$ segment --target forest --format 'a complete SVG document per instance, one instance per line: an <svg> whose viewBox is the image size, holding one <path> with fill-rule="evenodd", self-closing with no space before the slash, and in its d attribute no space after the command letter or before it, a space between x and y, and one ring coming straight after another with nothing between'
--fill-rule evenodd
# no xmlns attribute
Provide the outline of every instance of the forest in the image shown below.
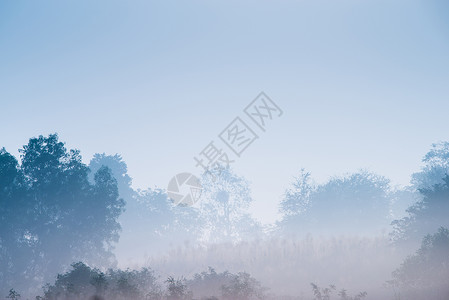
<svg viewBox="0 0 449 300"><path fill-rule="evenodd" d="M411 175L410 186L394 187L388 178L365 169L329 178L326 182L317 183L309 171L300 169L279 203L280 220L272 224L262 224L250 214L249 208L254 202L249 181L229 168L224 168L213 177L205 173L201 179L203 189L200 201L192 206L174 205L164 188L133 189L126 163L120 155L95 154L86 165L79 150L69 149L56 133L32 138L19 151L21 157L16 157L4 148L0 150L0 299L160 299L234 299L345 299L409 299L448 300L449 294L449 142L434 143L423 157L421 170Z"/></svg>

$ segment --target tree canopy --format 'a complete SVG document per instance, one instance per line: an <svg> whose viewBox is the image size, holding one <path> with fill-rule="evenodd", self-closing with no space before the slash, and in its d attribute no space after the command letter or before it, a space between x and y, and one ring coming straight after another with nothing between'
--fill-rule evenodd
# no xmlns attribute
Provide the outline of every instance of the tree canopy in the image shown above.
<svg viewBox="0 0 449 300"><path fill-rule="evenodd" d="M281 230L285 232L303 234L308 232L349 233L380 233L383 229L387 230L390 219L389 211L391 199L391 193L389 181L383 177L367 171L362 171L340 177L335 177L323 184L316 185L311 182L310 173L301 170L300 176L296 178L291 187L286 191L285 196L280 205L280 211L283 217L279 224Z"/></svg>
<svg viewBox="0 0 449 300"><path fill-rule="evenodd" d="M75 260L94 261L98 265L114 266L115 261L112 250L119 237L120 225L117 220L124 208L124 201L119 198L117 183L109 168L102 166L95 172L93 184L88 181L89 168L82 162L79 150L67 150L63 142L60 142L57 134L52 134L47 137L41 136L32 139L20 150L20 162L4 149L0 150L0 254L0 286L7 288L13 282L31 285L29 281L40 281L60 271L71 264Z"/></svg>
<svg viewBox="0 0 449 300"><path fill-rule="evenodd" d="M449 176L445 176L442 180L442 183L439 183L430 188L424 188L419 190L422 197L419 201L407 209L407 216L401 219L393 221L393 229L392 236L395 241L404 242L420 240L426 235L435 231L442 226L448 228L449 224L448 214L449 212Z"/></svg>

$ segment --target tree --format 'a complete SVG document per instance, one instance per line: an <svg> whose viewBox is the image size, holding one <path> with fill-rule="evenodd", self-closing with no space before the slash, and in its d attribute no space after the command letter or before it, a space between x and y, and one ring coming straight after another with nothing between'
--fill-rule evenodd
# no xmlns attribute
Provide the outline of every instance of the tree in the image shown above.
<svg viewBox="0 0 449 300"><path fill-rule="evenodd" d="M443 183L442 180L449 172L449 142L432 143L432 147L422 160L424 164L420 172L414 173L412 176L412 184L415 190L429 188L437 184Z"/></svg>
<svg viewBox="0 0 449 300"><path fill-rule="evenodd" d="M5 298L13 300L17 300L21 298L21 295L13 289L10 289L8 296Z"/></svg>
<svg viewBox="0 0 449 300"><path fill-rule="evenodd" d="M393 229L391 236L394 241L403 244L417 244L427 234L436 231L440 226L449 227L449 222L446 216L449 212L449 142L443 142L432 145L431 150L424 156L423 161L425 163L420 172L412 175L412 184L418 194L417 201L406 210L406 215L402 218L392 221Z"/></svg>
<svg viewBox="0 0 449 300"><path fill-rule="evenodd" d="M312 289L314 296L314 300L330 300L332 294L336 289L337 288L333 285L328 286L330 287L322 288L317 285L313 283L311 283ZM354 296L350 296L345 289L343 289L338 292L339 299L344 300L359 300L363 299L367 296L367 292L361 292Z"/></svg>
<svg viewBox="0 0 449 300"><path fill-rule="evenodd" d="M9 153L4 148L0 150L0 287L6 288L14 284L13 278L17 272L27 267L28 263L25 258L31 254L28 247L22 247L20 241L27 235L26 222L24 215L26 211L26 192L24 178L17 159ZM0 288L0 293L8 292Z"/></svg>
<svg viewBox="0 0 449 300"><path fill-rule="evenodd" d="M449 293L449 229L442 227L434 234L429 234L424 237L422 241L421 246L414 255L410 256L404 260L400 267L393 272L393 280L388 283L391 285L400 288L404 295L404 299L448 299Z"/></svg>
<svg viewBox="0 0 449 300"><path fill-rule="evenodd" d="M58 274L55 284L53 286L47 285L44 296L46 300L56 299L61 296L67 298L80 298L87 299L91 295L95 293L95 287L93 284L98 275L98 270L92 269L88 266L81 262L71 264L72 270L71 270L63 274Z"/></svg>
<svg viewBox="0 0 449 300"><path fill-rule="evenodd" d="M94 174L95 181L93 185L88 181L89 168L82 162L79 150L67 150L56 134L45 137L32 138L20 151L21 163L4 150L0 150L0 174L1 178L0 201L1 220L0 237L0 266L6 266L0 277L0 286L3 287L10 282L16 282L24 285L35 280L39 282L65 268L74 260L92 261L107 266L113 265L114 257L111 250L118 237L120 226L117 220L123 210L124 202L118 196L117 183L107 167L101 168Z"/></svg>
<svg viewBox="0 0 449 300"><path fill-rule="evenodd" d="M118 220L121 226L120 243L117 245L116 252L118 256L124 255L128 255L135 258L143 253L138 252L142 249L135 246L143 243L141 242L147 238L139 235L138 233L146 227L139 222L144 218L144 211L142 206L137 199L138 194L132 187L132 179L128 174L127 165L119 154L109 155L96 153L90 161L89 166L91 172L95 173L101 168L106 166L111 170L112 174L117 181L117 185L120 198L124 199L126 204L126 208L120 216ZM90 174L89 178L92 183L94 183L94 178L93 174Z"/></svg>
<svg viewBox="0 0 449 300"><path fill-rule="evenodd" d="M312 288L314 296L314 300L329 300L331 296L332 291L336 289L336 287L332 285L328 287L324 288L321 288L317 285L313 283L311 283Z"/></svg>
<svg viewBox="0 0 449 300"><path fill-rule="evenodd" d="M326 183L319 185L311 185L310 180L310 174L302 170L300 175L294 182L292 187L286 192L284 200L281 202L280 211L284 216L278 225L283 233L300 233L304 234L311 231L325 233L379 233L387 228L390 221L389 211L391 199L391 192L389 182L386 178L367 171L362 171L345 176L332 178Z"/></svg>
<svg viewBox="0 0 449 300"><path fill-rule="evenodd" d="M103 295L105 294L108 287L108 283L107 279L106 274L102 272L99 272L93 276L90 283L95 287L95 291L96 295Z"/></svg>
<svg viewBox="0 0 449 300"><path fill-rule="evenodd" d="M205 218L204 238L206 241L213 242L230 241L235 242L244 239L253 239L258 237L261 232L261 227L258 222L253 219L247 211L252 201L250 193L249 183L243 178L233 173L229 167L210 171L215 173L205 173L202 179L203 190L200 203L201 215Z"/></svg>
<svg viewBox="0 0 449 300"><path fill-rule="evenodd" d="M235 275L227 271L217 273L213 267L209 267L207 271L204 271L200 273L197 273L186 283L193 292L196 298L205 299L205 298L210 299L221 294L223 285L230 285L231 280Z"/></svg>
<svg viewBox="0 0 449 300"><path fill-rule="evenodd" d="M120 237L120 242L117 246L116 252L118 256L124 256L125 259L137 259L141 258L150 251L166 251L169 246L179 244L188 241L196 241L200 235L201 229L201 219L197 209L192 207L180 207L174 206L172 202L167 196L166 192L161 189L134 190L132 187L132 179L127 172L127 165L120 155L108 155L104 154L95 154L90 162L89 166L92 171L96 171L103 166L109 167L116 179L120 197L124 199L126 203L126 210L121 214L119 219L122 229Z"/></svg>
<svg viewBox="0 0 449 300"><path fill-rule="evenodd" d="M185 300L192 299L192 293L188 291L188 289L184 279L174 279L176 278L170 276L166 281L167 285L167 294L166 299L169 300Z"/></svg>
<svg viewBox="0 0 449 300"><path fill-rule="evenodd" d="M419 190L422 196L421 200L416 203L407 209L408 216L392 222L394 229L392 233L392 238L398 242L413 242L421 240L426 235L429 233L434 232L440 227L449 227L449 221L448 217L449 211L449 176L447 175L443 178L442 183L435 184L432 188L424 188Z"/></svg>
<svg viewBox="0 0 449 300"><path fill-rule="evenodd" d="M113 299L147 299L149 294L153 295L160 294L160 289L152 270L145 268L138 270L117 270L111 269L104 273L81 262L72 264L72 269L62 274L58 275L56 280L53 285L47 284L44 290L44 300L68 299L84 300L85 299Z"/></svg>
<svg viewBox="0 0 449 300"><path fill-rule="evenodd" d="M232 277L229 283L222 286L222 293L223 299L230 300L240 300L261 299L265 299L265 293L266 289L262 287L260 283L249 274L245 272L241 272Z"/></svg>
<svg viewBox="0 0 449 300"><path fill-rule="evenodd" d="M127 255L135 259L141 257L145 254L167 251L169 247L180 245L190 242L195 242L198 240L202 230L202 219L197 208L193 207L185 207L175 206L164 190L158 188L154 189L149 188L145 190L139 190L136 194L135 210L127 211L130 221L124 223L125 233L121 238L123 239L119 246L122 251Z"/></svg>
<svg viewBox="0 0 449 300"><path fill-rule="evenodd" d="M278 224L281 229L285 232L289 232L298 220L303 217L305 213L309 208L310 204L311 194L316 191L316 186L311 183L311 176L310 172L306 172L305 169L301 169L299 176L294 178L294 182L292 183L292 187L286 190L284 197L280 204L279 210L282 215L282 221Z"/></svg>
<svg viewBox="0 0 449 300"><path fill-rule="evenodd" d="M119 193L120 197L127 201L127 208L131 199L135 196L136 192L132 188L132 179L129 175L127 165L123 159L119 154L110 155L95 153L89 164L89 168L91 171L90 180L93 184L94 180L93 175L102 167L105 166L109 168L113 176L117 181L117 186Z"/></svg>

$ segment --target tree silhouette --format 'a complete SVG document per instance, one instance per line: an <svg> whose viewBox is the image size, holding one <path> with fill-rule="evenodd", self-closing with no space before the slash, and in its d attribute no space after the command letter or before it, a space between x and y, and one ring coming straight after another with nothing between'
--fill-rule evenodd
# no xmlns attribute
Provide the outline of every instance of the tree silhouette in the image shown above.
<svg viewBox="0 0 449 300"><path fill-rule="evenodd" d="M335 285L331 285L328 287L322 288L317 285L313 283L311 283L312 289L314 296L314 300L328 300L332 299L332 293L336 290L336 286ZM350 296L345 289L343 289L338 292L339 299L342 300L359 300L363 299L367 296L367 292L361 292L354 296Z"/></svg>
<svg viewBox="0 0 449 300"><path fill-rule="evenodd" d="M398 220L392 222L394 229L392 233L392 238L398 242L409 242L413 243L420 240L429 233L434 232L440 227L449 227L449 221L448 217L449 211L449 176L447 176L442 179L442 183L436 184L431 188L421 189L418 191L422 194L422 199L407 209L408 216Z"/></svg>
<svg viewBox="0 0 449 300"><path fill-rule="evenodd" d="M241 272L236 275L232 276L229 284L224 284L222 287L222 293L223 299L228 300L240 300L261 299L265 299L265 293L266 289L262 287L260 283L249 274L245 272Z"/></svg>
<svg viewBox="0 0 449 300"><path fill-rule="evenodd" d="M26 212L27 203L25 181L18 162L15 157L9 154L4 148L0 150L0 293L7 293L6 287L14 286L19 287L14 280L17 273L27 268L29 263L26 258L33 254L29 248L17 242L23 240L24 236L30 237L29 242L34 242L28 234L26 226L28 221L25 216Z"/></svg>
<svg viewBox="0 0 449 300"><path fill-rule="evenodd" d="M171 245L182 244L187 241L196 241L198 238L202 229L201 218L197 209L192 207L180 207L174 206L164 190L158 189L134 190L131 185L132 179L127 172L127 165L120 155L108 155L104 154L95 154L89 165L90 169L94 172L104 166L109 167L117 181L118 188L120 197L126 201L126 210L120 216L119 221L122 227L122 231L120 235L120 243L117 248L118 255L122 254L135 259L142 258L143 254L150 252L155 253L159 251L165 251Z"/></svg>
<svg viewBox="0 0 449 300"><path fill-rule="evenodd" d="M202 178L203 192L201 198L201 213L205 220L204 237L208 242L231 241L239 241L243 239L253 239L258 237L261 232L261 228L257 221L252 218L247 211L252 201L248 182L243 178L233 173L230 168L223 168L213 174L206 173Z"/></svg>
<svg viewBox="0 0 449 300"><path fill-rule="evenodd" d="M44 290L44 300L68 299L75 299L79 300L90 299L125 299L148 299L147 295L160 295L160 288L152 271L146 268L139 270L118 270L110 269L104 273L81 262L72 264L72 269L63 274L59 274L54 284L47 284ZM153 299L158 299L154 296Z"/></svg>
<svg viewBox="0 0 449 300"><path fill-rule="evenodd" d="M0 153L0 210L1 214L0 219L0 265L5 267L0 273L0 286L3 287L16 283L24 285L31 280L41 281L68 266L71 262L76 260L93 261L100 265L113 266L114 257L111 251L118 238L120 227L117 219L123 210L124 202L118 196L117 183L106 166L101 168L94 174L94 184L88 182L89 167L82 163L79 150L67 150L56 134L52 134L47 137L30 138L29 143L19 150L21 163L3 149Z"/></svg>
<svg viewBox="0 0 449 300"><path fill-rule="evenodd" d="M192 293L188 291L188 288L186 284L184 279L175 279L175 278L171 276L166 280L167 288L167 292L166 299L169 300L185 300L192 299Z"/></svg>
<svg viewBox="0 0 449 300"><path fill-rule="evenodd" d="M283 232L304 234L308 232L335 233L341 232L350 233L379 233L384 229L388 228L389 221L389 210L391 199L389 181L383 177L366 171L362 171L341 177L334 177L324 184L312 185L310 178L310 174L302 170L300 175L295 181L290 189L286 191L285 197L279 208L284 217L278 225Z"/></svg>
<svg viewBox="0 0 449 300"><path fill-rule="evenodd" d="M449 172L449 142L441 142L433 144L431 150L424 156L423 161L424 165L421 169L421 171L413 174L411 182L415 190L423 189L432 187L436 184L443 184L442 180Z"/></svg>
<svg viewBox="0 0 449 300"><path fill-rule="evenodd" d="M388 282L391 286L400 288L405 299L448 299L449 293L449 229L442 227L434 234L428 234L423 239L420 247L415 254L410 256L404 260L400 267L393 272L393 280Z"/></svg>
<svg viewBox="0 0 449 300"><path fill-rule="evenodd" d="M13 289L10 289L8 296L5 298L13 300L17 300L21 298L21 295Z"/></svg>

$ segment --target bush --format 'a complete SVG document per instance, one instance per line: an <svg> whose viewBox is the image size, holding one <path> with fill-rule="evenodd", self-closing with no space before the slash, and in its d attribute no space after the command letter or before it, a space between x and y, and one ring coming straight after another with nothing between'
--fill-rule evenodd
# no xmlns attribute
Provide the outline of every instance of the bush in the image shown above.
<svg viewBox="0 0 449 300"><path fill-rule="evenodd" d="M420 249L413 255L406 258L399 268L393 272L393 280L388 282L389 286L398 290L409 299L449 299L449 229L441 227L436 234L424 236ZM397 293L397 299L401 295Z"/></svg>

